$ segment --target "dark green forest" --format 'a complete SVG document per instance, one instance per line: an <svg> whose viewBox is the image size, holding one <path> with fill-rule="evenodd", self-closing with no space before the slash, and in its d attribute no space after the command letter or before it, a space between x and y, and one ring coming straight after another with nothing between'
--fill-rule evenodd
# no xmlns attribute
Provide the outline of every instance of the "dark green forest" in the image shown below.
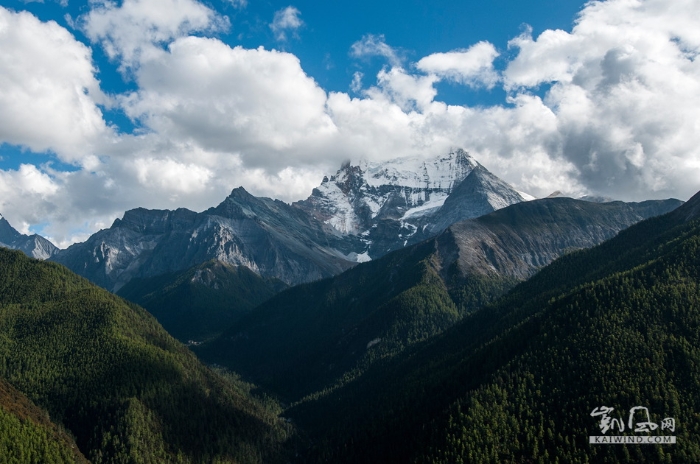
<svg viewBox="0 0 700 464"><path fill-rule="evenodd" d="M232 376L222 376L202 365L191 352L165 332L153 317L139 307L95 286L59 265L29 259L19 252L0 249L0 369L0 376L46 412L50 420L73 437L83 455L93 463L108 462L269 462L279 456L280 446L291 431L278 417L274 401L253 398L250 386ZM14 432L35 436L36 448L55 454L63 451L50 447L50 437L42 438L42 431L4 407L3 421L19 419L23 426L12 425ZM42 462L26 459L21 462Z"/></svg>
<svg viewBox="0 0 700 464"><path fill-rule="evenodd" d="M700 462L700 257L700 221L683 221L692 204L672 214L642 222L596 248L567 254L495 302L470 315L446 332L371 367L361 376L337 389L310 397L286 411L310 437L307 462L567 462ZM588 435L601 435L597 420L589 414L599 406L614 407L622 417L633 406L646 406L657 423L668 416L676 419L677 445L589 445Z"/></svg>
<svg viewBox="0 0 700 464"><path fill-rule="evenodd" d="M264 278L243 266L236 267L217 261L209 261L184 271L166 274L154 277L133 279L120 289L117 294L147 309L172 336L186 343L191 340L199 341L216 336L254 308L288 286L282 282L272 278Z"/></svg>

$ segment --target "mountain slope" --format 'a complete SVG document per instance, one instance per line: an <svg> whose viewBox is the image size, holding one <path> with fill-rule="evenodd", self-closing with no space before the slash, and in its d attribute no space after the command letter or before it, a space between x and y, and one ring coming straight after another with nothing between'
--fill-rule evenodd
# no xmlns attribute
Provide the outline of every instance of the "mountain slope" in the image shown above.
<svg viewBox="0 0 700 464"><path fill-rule="evenodd" d="M133 279L118 291L119 295L147 309L172 336L184 342L202 340L217 335L253 308L285 288L285 284L275 279L265 279L243 266L232 266L216 260L212 260L181 272L164 274L156 277Z"/></svg>
<svg viewBox="0 0 700 464"><path fill-rule="evenodd" d="M287 432L274 413L249 395L249 386L240 382L227 380L205 367L183 346L168 335L146 311L92 284L56 264L32 260L17 252L0 250L0 375L39 406L47 410L53 420L67 428L75 437L80 450L93 462L176 462L259 462L272 460Z"/></svg>
<svg viewBox="0 0 700 464"><path fill-rule="evenodd" d="M492 300L563 253L572 249L593 246L641 219L642 215L672 209L681 202L672 200L640 204L613 203L599 204L561 198L519 203L482 217L457 223L438 237L393 253L369 263L364 263L336 277L290 289L277 295L237 322L217 339L196 350L203 358L229 367L293 401L335 384L346 382L383 357L392 356L413 344L432 337L448 328L466 315Z"/></svg>
<svg viewBox="0 0 700 464"><path fill-rule="evenodd" d="M516 203L524 201L523 197L511 187L480 165L477 165L462 182L457 185L446 199L443 205L430 220L429 226L430 234L433 235L460 221L481 216Z"/></svg>
<svg viewBox="0 0 700 464"><path fill-rule="evenodd" d="M21 234L9 224L9 222L0 214L0 246L12 249L18 249L30 257L38 259L47 259L59 252L59 249L48 240L43 237L36 234L30 235Z"/></svg>
<svg viewBox="0 0 700 464"><path fill-rule="evenodd" d="M700 343L700 244L700 193L672 213L638 223L597 247L563 256L497 302L473 313L450 330L391 359L375 364L361 377L333 391L310 398L286 412L314 437L307 462L659 462L697 462L700 458L698 407L700 403L700 354L696 348ZM648 406L652 421L658 425L665 418L676 418L676 431L658 429L650 435L676 435L677 445L615 446L589 445L588 435L603 435L600 419L590 414L602 406L612 407L625 424L631 407ZM607 435L645 435L628 429Z"/></svg>
<svg viewBox="0 0 700 464"><path fill-rule="evenodd" d="M641 220L670 212L683 204L678 200L657 200L638 203L610 202L601 204L567 198L552 198L533 201L506 208L470 221L464 221L453 225L445 235L444 240L449 236L460 246L457 252L457 264L462 274L489 274L506 275L521 279L529 278L541 267L549 263L565 252L591 247L612 237L620 231Z"/></svg>
<svg viewBox="0 0 700 464"><path fill-rule="evenodd" d="M35 405L24 395L0 377L0 452L3 462L49 462L88 463L87 459L81 454L72 438L63 430L50 420L47 413Z"/></svg>
<svg viewBox="0 0 700 464"><path fill-rule="evenodd" d="M137 209L126 212L123 219L115 221L111 228L96 233L83 243L73 245L52 258L75 272L112 291L117 291L134 277L151 277L170 272L181 271L213 259L237 266L244 266L264 277L274 277L288 284L296 284L334 275L352 266L354 262L343 253L350 254L357 239L347 238L329 232L329 228L292 207L280 201L254 197L242 188L237 188L218 206L198 214L182 208L174 211Z"/></svg>

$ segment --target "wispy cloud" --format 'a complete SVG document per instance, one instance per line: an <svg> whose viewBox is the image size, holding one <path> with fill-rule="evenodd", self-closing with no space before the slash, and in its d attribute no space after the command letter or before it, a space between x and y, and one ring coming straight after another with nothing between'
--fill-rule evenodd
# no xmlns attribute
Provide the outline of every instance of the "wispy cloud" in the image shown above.
<svg viewBox="0 0 700 464"><path fill-rule="evenodd" d="M241 9L246 8L248 4L248 0L227 0L234 8Z"/></svg>
<svg viewBox="0 0 700 464"><path fill-rule="evenodd" d="M300 17L301 13L298 9L292 6L289 6L281 10L275 12L273 22L269 25L278 41L286 41L288 38L287 34L291 32L294 37L297 33L296 31L304 25L304 24Z"/></svg>
<svg viewBox="0 0 700 464"><path fill-rule="evenodd" d="M376 56L380 56L386 58L390 65L395 66L401 66L403 59L397 49L394 48L386 44L385 37L384 35L379 35L367 34L359 41L353 43L350 49L350 55L356 58L360 58Z"/></svg>

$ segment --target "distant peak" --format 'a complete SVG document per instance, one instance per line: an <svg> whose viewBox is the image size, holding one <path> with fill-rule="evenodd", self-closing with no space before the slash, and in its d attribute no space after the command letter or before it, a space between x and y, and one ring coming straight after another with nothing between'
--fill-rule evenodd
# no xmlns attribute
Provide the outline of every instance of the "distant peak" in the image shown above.
<svg viewBox="0 0 700 464"><path fill-rule="evenodd" d="M544 198L555 198L564 197L563 193L560 191L558 190L553 192L546 197Z"/></svg>
<svg viewBox="0 0 700 464"><path fill-rule="evenodd" d="M264 198L260 197L256 197L241 186L236 188L231 191L231 193L221 204L231 203L232 202L238 204L245 204L247 205L260 203L259 202Z"/></svg>
<svg viewBox="0 0 700 464"><path fill-rule="evenodd" d="M252 196L243 186L239 186L239 187L233 189L230 194L229 197L235 197L233 198L243 197L247 197Z"/></svg>

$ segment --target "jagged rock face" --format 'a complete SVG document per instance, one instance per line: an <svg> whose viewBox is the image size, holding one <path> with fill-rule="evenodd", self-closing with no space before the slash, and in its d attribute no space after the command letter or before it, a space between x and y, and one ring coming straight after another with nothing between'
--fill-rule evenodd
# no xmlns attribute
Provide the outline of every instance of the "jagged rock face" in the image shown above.
<svg viewBox="0 0 700 464"><path fill-rule="evenodd" d="M38 234L28 235L22 234L12 227L6 219L0 215L0 245L7 248L20 250L28 256L38 259L45 260L56 254L59 250L53 243Z"/></svg>
<svg viewBox="0 0 700 464"><path fill-rule="evenodd" d="M345 255L358 246L353 239L330 233L330 229L302 212L280 201L254 197L240 187L218 206L201 213L180 209L174 211L137 209L126 212L123 219L115 221L111 228L96 233L84 243L73 245L56 256L54 260L65 265L75 272L115 292L134 277L147 277L182 270L212 259L238 266L244 266L265 277L275 277L288 284L298 284L334 275L352 266L355 262Z"/></svg>
<svg viewBox="0 0 700 464"><path fill-rule="evenodd" d="M410 158L399 159L382 163L362 163L358 166L346 164L331 178L325 178L320 186L314 190L309 198L293 204L343 234L360 236L365 245L364 249L358 251L358 261L376 258L396 249L425 239L435 235L456 221L476 217L524 200L518 192L492 174L461 149L446 156L426 161Z"/></svg>

